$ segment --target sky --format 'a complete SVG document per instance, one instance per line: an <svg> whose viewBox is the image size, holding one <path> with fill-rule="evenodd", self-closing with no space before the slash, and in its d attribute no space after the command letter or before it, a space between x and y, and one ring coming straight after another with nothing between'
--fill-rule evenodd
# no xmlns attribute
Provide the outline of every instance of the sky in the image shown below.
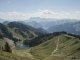
<svg viewBox="0 0 80 60"><path fill-rule="evenodd" d="M10 20L26 20L32 17L36 17L47 18L51 18L55 19L53 18L60 19L80 19L80 0L0 0L0 18Z"/></svg>

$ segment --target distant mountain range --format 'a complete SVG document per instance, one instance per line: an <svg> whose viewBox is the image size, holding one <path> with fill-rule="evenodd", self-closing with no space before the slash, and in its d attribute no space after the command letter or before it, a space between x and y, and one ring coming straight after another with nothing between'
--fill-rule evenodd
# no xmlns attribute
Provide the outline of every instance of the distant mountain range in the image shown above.
<svg viewBox="0 0 80 60"><path fill-rule="evenodd" d="M28 20L24 21L25 23L30 25L31 26L35 27L36 28L40 28L47 29L52 26L63 24L63 23L74 22L79 21L77 20L65 19L48 19L36 17L34 18L32 18Z"/></svg>
<svg viewBox="0 0 80 60"><path fill-rule="evenodd" d="M80 35L80 22L70 22L66 23L54 26L49 27L48 30L50 32L57 32L64 31L74 34L76 34Z"/></svg>
<svg viewBox="0 0 80 60"><path fill-rule="evenodd" d="M34 31L36 29L38 32L42 32L49 33L57 32L64 31L75 34L80 34L80 21L79 20L71 19L46 19L44 18L37 17L33 18L28 19L30 20L20 21L16 21L21 23L32 27L35 28ZM5 24L9 23L9 21L4 21L3 24Z"/></svg>
<svg viewBox="0 0 80 60"><path fill-rule="evenodd" d="M47 19L36 17L38 18L32 18L24 22L27 22L25 23L35 28L43 28L41 29L45 30L50 33L56 32L65 31L73 34L77 34L80 35L80 21L78 20L76 20L72 19L74 20L70 19L64 19L60 20L56 19Z"/></svg>
<svg viewBox="0 0 80 60"><path fill-rule="evenodd" d="M69 60L80 59L80 21L64 20L54 20L56 21L49 20L51 21L44 19L46 20L40 20L41 19L43 18L39 18L39 20L39 21L36 21L35 22L36 17L35 19L31 18L34 20L30 21L32 20L22 21L11 21L13 22L7 21L0 23L0 60L16 60L14 59L19 60ZM12 52L8 51L11 50ZM38 20L38 17L37 19Z"/></svg>

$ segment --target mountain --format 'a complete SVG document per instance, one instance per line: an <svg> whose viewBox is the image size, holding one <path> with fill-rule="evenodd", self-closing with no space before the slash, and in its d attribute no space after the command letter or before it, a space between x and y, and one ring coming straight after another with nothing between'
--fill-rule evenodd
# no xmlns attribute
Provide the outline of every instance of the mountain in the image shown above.
<svg viewBox="0 0 80 60"><path fill-rule="evenodd" d="M59 24L69 23L70 21L70 23L79 21L80 20L70 19L56 19L44 18L37 17L33 17L29 19L25 21L24 20L24 24L26 21L26 23L35 28L42 28L46 30L50 27L52 26L61 25Z"/></svg>
<svg viewBox="0 0 80 60"><path fill-rule="evenodd" d="M18 22L9 22L8 24L4 24L0 23L0 59L3 60L1 59L6 60L10 60L14 59L19 60L24 60L22 59L27 60L65 60L80 59L80 36L78 35L71 34L63 31L61 32L57 32L45 34L40 33L37 29L25 24ZM11 47L12 53L6 51L6 47L8 46L10 49ZM27 46L25 48L27 49L21 48L23 49L16 49L18 46L18 48L23 47L23 45ZM75 27L78 26L79 26L79 22L76 22L74 25ZM70 26L72 26L73 22L71 25L67 24ZM8 45L6 46L6 41Z"/></svg>
<svg viewBox="0 0 80 60"><path fill-rule="evenodd" d="M7 25L7 24L11 22L9 21L5 21L1 24Z"/></svg>
<svg viewBox="0 0 80 60"><path fill-rule="evenodd" d="M51 31L54 33L44 33L46 32L43 27L36 28L31 26L32 25L28 25L26 22L26 24L22 22L16 21L12 21L14 22L8 22L0 23L0 60L72 60L76 59L76 60L80 59L80 34L79 36L80 32L80 24L79 20L78 22L69 22L61 23L58 25L57 21L55 24L49 25L54 28L56 28ZM42 23L39 21L40 26L45 25L46 27L48 26L47 23L43 22ZM46 21L49 22L50 22L50 24L54 22ZM37 24L36 22L34 25ZM68 32L63 32L66 31ZM51 30L50 28L49 30Z"/></svg>
<svg viewBox="0 0 80 60"><path fill-rule="evenodd" d="M19 52L17 52L15 53L15 51L17 51L17 47L20 47L21 45L23 45L23 41L25 41L25 40L27 41L32 39L38 36L38 35L43 34L37 31L35 28L29 26L18 22L9 22L10 23L4 24L4 23L0 23L0 60L13 60L16 59L16 60L23 60L24 59L24 60L35 60L26 56L26 57L23 57L21 55L24 55L23 51L22 54L17 55ZM9 52L9 49L13 52ZM25 48L27 48L27 46ZM26 52L27 55L27 52ZM8 48L10 48L8 49ZM17 54L16 53L17 53Z"/></svg>
<svg viewBox="0 0 80 60"><path fill-rule="evenodd" d="M22 44L24 43L22 42L26 40L27 41L32 39L36 37L41 34L42 36L42 32L40 31L36 31L38 30L34 28L29 26L30 25L26 25L18 22L10 22L6 24L2 23L0 23L0 37L1 41L6 41L2 43L5 44L5 42L8 42L10 45L17 44L15 45ZM40 32L41 32L41 33L40 34Z"/></svg>
<svg viewBox="0 0 80 60"><path fill-rule="evenodd" d="M46 41L40 44L35 46L36 47L32 47L31 52L32 55L36 58L40 60L69 60L80 59L80 36L78 36L71 34L63 32L58 32L56 35L52 34L54 35L50 35L48 36L44 39L44 37L42 38L41 36L42 40L47 40ZM49 38L47 37L52 36Z"/></svg>
<svg viewBox="0 0 80 60"><path fill-rule="evenodd" d="M44 32L47 33L49 32L45 30L47 29L44 29L42 24L39 23L41 22L33 21L27 21L26 23L24 22L26 24L35 28L39 31L43 32L44 34Z"/></svg>
<svg viewBox="0 0 80 60"><path fill-rule="evenodd" d="M11 33L6 26L1 23L0 24L0 34L5 37L10 38L12 38L12 34Z"/></svg>
<svg viewBox="0 0 80 60"><path fill-rule="evenodd" d="M36 46L52 38L53 37L57 36L55 35L60 35L62 33L66 33L64 32L57 32L49 34L38 36L40 37L36 37L30 41L29 40L26 44L32 47Z"/></svg>
<svg viewBox="0 0 80 60"><path fill-rule="evenodd" d="M19 22L27 25L28 25L34 28L39 32L45 34L47 34L49 32L45 30L47 29L44 29L42 25L36 21L21 21L23 22Z"/></svg>
<svg viewBox="0 0 80 60"><path fill-rule="evenodd" d="M38 29L39 28L35 28L29 25L22 22L23 23L16 21L18 22L12 22L7 25L11 24L9 27L12 25L15 26L21 30L28 30L28 29L35 32L35 33L41 35L39 34L43 34L47 33L43 31Z"/></svg>
<svg viewBox="0 0 80 60"><path fill-rule="evenodd" d="M67 23L66 23L54 26L49 27L48 30L50 32L54 32L65 31L73 34L77 34L80 35L80 22L71 22L73 23L69 22Z"/></svg>
<svg viewBox="0 0 80 60"><path fill-rule="evenodd" d="M0 18L0 23L2 23L7 20Z"/></svg>
<svg viewBox="0 0 80 60"><path fill-rule="evenodd" d="M1 23L0 24L0 38L3 38L1 39L5 41L6 39L6 43L7 41L10 45L13 44L11 45L15 44L17 49L17 47L22 47L20 46L23 45L24 47L23 42L27 41L26 42L35 38L35 37L39 37L38 36L46 34L46 32L43 32L41 28L41 32L40 29L37 29L25 24L21 23L17 21L13 21L15 22ZM19 46L17 46L17 45L18 45Z"/></svg>
<svg viewBox="0 0 80 60"><path fill-rule="evenodd" d="M30 18L32 19L26 20L28 21L27 24L29 21L29 25L33 26L35 28L40 28L41 27L43 30L48 32L49 33L57 32L64 31L74 34L76 34L80 35L80 28L79 30L80 26L80 21L79 20L71 19L48 19L36 17L34 18ZM42 29L40 29L40 30L41 30ZM25 21L25 22L26 22L26 21Z"/></svg>
<svg viewBox="0 0 80 60"><path fill-rule="evenodd" d="M0 51L6 51L7 49L6 50L7 46L8 48L12 47L11 48L15 47L14 39L12 33L8 30L7 26L6 26L1 23L0 24ZM7 45L4 44L8 43L7 44ZM15 40L17 40L16 38ZM9 46L9 45L10 45L11 46Z"/></svg>
<svg viewBox="0 0 80 60"><path fill-rule="evenodd" d="M7 25L9 29L12 33L14 37L18 36L18 38L22 37L23 38L30 38L34 37L34 34L36 37L37 33L38 32L33 32L32 29L34 30L35 29L27 25L17 22L11 22L7 24Z"/></svg>
<svg viewBox="0 0 80 60"><path fill-rule="evenodd" d="M41 28L42 27L41 24L37 23L39 22L33 21L26 21L26 24L35 28Z"/></svg>

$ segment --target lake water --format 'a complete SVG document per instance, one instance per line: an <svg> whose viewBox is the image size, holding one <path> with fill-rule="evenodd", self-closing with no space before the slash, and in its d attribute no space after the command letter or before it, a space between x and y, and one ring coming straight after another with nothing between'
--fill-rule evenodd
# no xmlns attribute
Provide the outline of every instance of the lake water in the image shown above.
<svg viewBox="0 0 80 60"><path fill-rule="evenodd" d="M25 49L29 49L30 47L26 45L20 44L21 45L17 45L16 48L18 50Z"/></svg>

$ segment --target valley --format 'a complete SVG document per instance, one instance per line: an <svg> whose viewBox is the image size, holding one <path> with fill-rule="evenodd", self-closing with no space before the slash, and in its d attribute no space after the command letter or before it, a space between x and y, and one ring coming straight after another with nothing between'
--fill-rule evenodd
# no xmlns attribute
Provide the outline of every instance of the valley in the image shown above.
<svg viewBox="0 0 80 60"><path fill-rule="evenodd" d="M47 33L43 31L38 30L38 27L37 29L31 26L27 25L23 23L14 21L15 22L10 22L6 24L0 23L0 60L69 60L80 59L80 35L72 34L64 31L58 32L59 31L51 33L47 32Z"/></svg>
<svg viewBox="0 0 80 60"><path fill-rule="evenodd" d="M0 0L0 60L80 60L80 0Z"/></svg>

